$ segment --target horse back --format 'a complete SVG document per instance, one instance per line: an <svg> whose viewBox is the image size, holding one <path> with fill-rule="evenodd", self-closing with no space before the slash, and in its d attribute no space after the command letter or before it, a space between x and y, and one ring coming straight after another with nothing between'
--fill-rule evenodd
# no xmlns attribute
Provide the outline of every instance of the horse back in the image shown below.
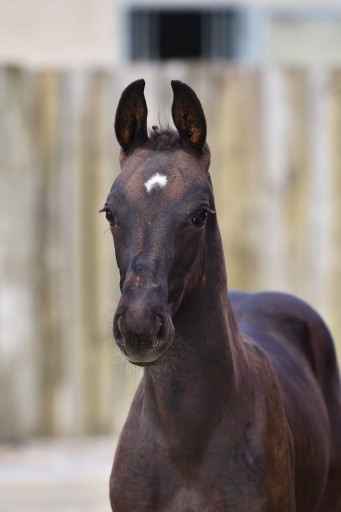
<svg viewBox="0 0 341 512"><path fill-rule="evenodd" d="M268 357L277 376L282 394L289 426L292 432L295 450L296 474L300 476L296 483L296 491L297 501L304 504L304 480L316 481L316 488L325 489L318 512L331 512L338 509L328 505L337 501L334 495L338 493L341 508L341 497L338 489L341 475L341 394L337 360L333 341L327 327L315 310L302 301L290 295L270 292L250 294L237 292L230 292L230 300L241 331L250 340L260 347ZM320 481L323 474L327 474L327 481ZM311 464L306 460L311 458ZM310 466L311 472L306 471Z"/></svg>
<svg viewBox="0 0 341 512"><path fill-rule="evenodd" d="M338 400L340 395L340 382L336 355L334 345L329 330L317 312L306 303L293 296L283 293L267 292L251 294L231 291L230 296L232 304L240 329L265 351L277 368L294 369L295 360L299 365L302 372L310 372L316 379L327 403L331 408L334 401L340 404Z"/></svg>

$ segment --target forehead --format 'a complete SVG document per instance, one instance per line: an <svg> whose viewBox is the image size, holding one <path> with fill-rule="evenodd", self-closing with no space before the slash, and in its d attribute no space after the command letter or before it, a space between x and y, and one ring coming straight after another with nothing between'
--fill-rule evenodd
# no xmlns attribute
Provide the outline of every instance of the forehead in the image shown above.
<svg viewBox="0 0 341 512"><path fill-rule="evenodd" d="M205 171L198 158L188 153L182 149L178 148L170 151L158 151L147 149L141 149L137 150L123 162L122 168L121 172L113 184L110 195L122 195L126 200L139 201L147 198L154 199L161 196L163 200L170 199L180 198L190 192L204 193L206 189L209 192L209 182Z"/></svg>

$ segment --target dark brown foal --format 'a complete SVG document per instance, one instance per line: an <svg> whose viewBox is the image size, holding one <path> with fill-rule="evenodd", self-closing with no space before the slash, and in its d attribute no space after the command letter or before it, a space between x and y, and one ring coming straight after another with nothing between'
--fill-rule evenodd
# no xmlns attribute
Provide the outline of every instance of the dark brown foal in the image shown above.
<svg viewBox="0 0 341 512"><path fill-rule="evenodd" d="M206 141L206 122L200 102L189 86L177 81L172 82L174 96L172 115L177 131L155 129L148 135L144 80L131 83L123 93L117 109L115 129L121 148L121 172L113 184L104 208L114 239L117 262L121 277L121 297L114 319L114 335L119 348L131 363L144 367L144 373L119 440L110 481L111 510L118 512L341 512L341 410L340 385L334 348L329 332L319 316L307 305L292 296L271 293L253 294L232 293L228 297L224 259L209 172L210 154Z"/></svg>

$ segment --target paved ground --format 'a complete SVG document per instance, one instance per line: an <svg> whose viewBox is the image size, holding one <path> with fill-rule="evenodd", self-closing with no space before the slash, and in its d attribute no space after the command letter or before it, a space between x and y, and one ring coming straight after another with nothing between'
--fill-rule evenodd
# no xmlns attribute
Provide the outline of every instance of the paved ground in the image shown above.
<svg viewBox="0 0 341 512"><path fill-rule="evenodd" d="M111 512L108 495L108 482L115 446L114 439L78 439L63 441L42 441L19 445L0 445L0 512Z"/></svg>

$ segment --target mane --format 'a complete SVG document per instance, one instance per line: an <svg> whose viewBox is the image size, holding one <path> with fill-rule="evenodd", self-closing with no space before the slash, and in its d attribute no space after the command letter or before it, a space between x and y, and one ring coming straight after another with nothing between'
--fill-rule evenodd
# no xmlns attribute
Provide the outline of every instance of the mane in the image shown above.
<svg viewBox="0 0 341 512"><path fill-rule="evenodd" d="M153 126L149 134L149 140L148 144L149 148L155 150L159 151L171 149L179 145L180 144L178 132L169 128L160 128L157 126Z"/></svg>
<svg viewBox="0 0 341 512"><path fill-rule="evenodd" d="M177 147L181 146L184 150L193 155L198 156L196 152L188 146L185 146L181 143L178 132L170 128L164 128L156 126L152 126L152 130L149 131L148 147L153 150L158 151L168 150ZM208 155L208 162L210 159L210 150L207 142L205 142L204 149L204 154Z"/></svg>

